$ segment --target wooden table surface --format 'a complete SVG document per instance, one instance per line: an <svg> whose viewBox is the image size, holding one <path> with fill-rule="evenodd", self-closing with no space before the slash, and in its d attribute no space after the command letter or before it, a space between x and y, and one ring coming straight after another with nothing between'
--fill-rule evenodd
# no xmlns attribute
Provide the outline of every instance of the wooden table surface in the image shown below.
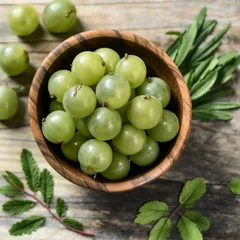
<svg viewBox="0 0 240 240"><path fill-rule="evenodd" d="M56 173L48 164L40 152L33 138L27 117L27 98L28 90L20 97L20 110L16 117L8 121L0 122L0 173L9 170L23 177L20 164L20 153L23 147L32 151L41 169L48 168L54 176L55 182L55 197L61 197L67 201L69 207L68 216L76 218L83 222L87 230L94 232L98 240L141 240L146 239L150 226L141 227L132 222L139 206L148 200L160 200L168 203L171 210L177 203L177 197L183 183L189 178L200 176L207 180L207 193L203 199L196 204L196 208L207 216L211 222L211 229L204 234L204 239L213 240L217 239L240 240L240 199L229 192L225 185L229 181L234 177L240 176L240 110L233 111L234 119L228 122L193 122L190 138L184 152L172 169L158 180L143 187L130 192L111 194L84 189L72 184ZM176 0L140 0L136 1L126 0L75 0L79 19L78 25L69 35L85 30L109 28L129 30L152 41L164 49L169 45L173 38L163 34L169 30L182 30L187 27L195 16L203 6L208 6L208 19L218 19L217 30L223 27L226 23L231 22L232 26L224 40L220 51L226 51L240 48L240 0L206 0L198 1ZM11 79L0 71L0 84L18 85L23 84L28 87L36 70L47 54L67 36L55 36L48 33L41 27L30 37L20 38L11 33L6 22L7 11L13 4L22 3L33 3L40 16L47 1L43 0L0 0L0 47L7 43L14 42L22 42L29 52L31 65L26 73ZM44 239L87 239L67 230L50 217L48 213L39 205L25 215L10 217L0 210L0 239L4 240L13 239L35 240ZM46 215L46 225L30 236L14 237L8 236L8 230L11 224L33 213ZM231 83L236 92L235 100L240 101L240 72L238 71ZM170 236L170 240L181 239L175 229ZM8 198L1 195L0 200L1 205ZM231 38L233 33L239 40ZM0 186L5 182L1 178Z"/></svg>

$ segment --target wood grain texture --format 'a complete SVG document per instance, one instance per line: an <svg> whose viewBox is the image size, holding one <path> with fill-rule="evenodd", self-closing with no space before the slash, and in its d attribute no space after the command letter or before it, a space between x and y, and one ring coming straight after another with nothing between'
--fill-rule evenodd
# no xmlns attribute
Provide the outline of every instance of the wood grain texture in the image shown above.
<svg viewBox="0 0 240 240"><path fill-rule="evenodd" d="M53 170L43 157L35 142L28 124L27 113L27 100L26 93L21 96L21 109L25 111L19 111L19 118L0 122L0 174L5 170L10 170L23 177L19 160L21 149L26 148L32 151L42 169L46 167L53 173L55 181L55 195L64 198L69 204L69 216L79 218L85 225L87 230L96 232L96 240L146 240L150 226L142 227L132 223L138 207L144 202L157 199L168 202L171 210L177 202L177 196L183 182L189 178L203 176L208 183L207 194L201 201L196 204L196 208L211 219L211 229L204 234L204 240L240 240L239 225L240 207L240 199L228 191L224 185L234 177L239 176L240 168L240 153L239 149L240 135L240 110L233 111L234 119L229 122L193 122L190 138L184 152L174 166L157 181L130 192L111 194L96 192L78 187L66 180ZM87 30L94 29L111 28L127 30L144 37L165 49L175 37L164 35L167 30L177 30L182 31L191 21L203 5L208 7L208 19L217 19L218 23L215 32L223 27L226 23L231 22L232 26L228 33L224 38L220 51L224 52L240 48L240 1L232 0L227 1L221 0L212 1L208 0L197 1L179 0L153 0L149 1L115 0L72 0L77 4L78 14L80 18L80 23L72 33L77 33L80 29ZM49 52L68 36L55 36L46 32L42 27L31 36L23 39L13 35L6 25L6 12L12 4L26 2L34 4L40 15L47 0L5 0L0 2L0 44L21 41L30 52L31 69L29 67L28 73L12 79L8 78L4 73L0 72L0 85L7 81L9 85L29 84L35 71ZM41 207L38 206L26 215L10 217L0 210L0 235L3 240L19 239L24 240L57 239L62 240L67 239L86 239L59 226ZM45 226L30 236L12 237L8 235L9 225L31 214L44 214L47 218ZM240 101L240 72L238 71L230 83L235 90L236 95L228 100ZM180 240L179 234L175 230L169 240ZM9 198L0 195L0 205ZM238 37L238 41L232 39L232 34ZM4 181L0 179L0 185L4 185Z"/></svg>

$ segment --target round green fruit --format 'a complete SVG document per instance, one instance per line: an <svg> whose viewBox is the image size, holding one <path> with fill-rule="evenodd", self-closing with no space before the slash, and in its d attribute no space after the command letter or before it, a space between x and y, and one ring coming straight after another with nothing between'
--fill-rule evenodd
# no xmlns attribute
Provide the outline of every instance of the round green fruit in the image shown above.
<svg viewBox="0 0 240 240"><path fill-rule="evenodd" d="M159 151L160 152L158 143L154 140L147 136L147 140L142 150L138 153L134 155L130 155L130 160L131 158L132 162L139 166L148 166L155 162L157 159L159 155Z"/></svg>
<svg viewBox="0 0 240 240"><path fill-rule="evenodd" d="M161 142L167 142L173 139L177 134L179 130L180 126L179 121L176 115L172 112L164 109L163 111L163 115L161 120L154 128L150 129L147 131L149 136L156 141Z"/></svg>
<svg viewBox="0 0 240 240"><path fill-rule="evenodd" d="M124 178L125 177L126 177L130 170L130 162L127 156L120 153L114 151L113 153L113 157L111 165L103 172L102 171L101 175L110 180L119 180Z"/></svg>
<svg viewBox="0 0 240 240"><path fill-rule="evenodd" d="M93 175L99 172L102 172L106 170L110 165L112 161L112 150L110 146L105 142L96 139L92 139L87 141L80 147L78 155L78 159L80 164L80 166L83 172L89 175Z"/></svg>
<svg viewBox="0 0 240 240"><path fill-rule="evenodd" d="M17 43L10 43L12 44L7 44L1 49L0 54L0 66L1 68L7 75L12 76L16 76L22 73L27 69L29 61L28 53L27 52L21 44Z"/></svg>
<svg viewBox="0 0 240 240"><path fill-rule="evenodd" d="M1 86L0 87L0 120L5 120L10 118L16 114L18 107L18 98L16 92L11 88L7 86L3 85Z"/></svg>

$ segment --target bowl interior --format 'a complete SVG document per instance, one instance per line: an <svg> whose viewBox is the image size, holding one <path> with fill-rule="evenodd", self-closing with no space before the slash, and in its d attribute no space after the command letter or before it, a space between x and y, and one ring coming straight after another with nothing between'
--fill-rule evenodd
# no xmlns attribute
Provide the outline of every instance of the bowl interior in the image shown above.
<svg viewBox="0 0 240 240"><path fill-rule="evenodd" d="M100 31L94 34L90 32L90 34L79 34L68 39L57 47L44 61L42 65L36 74L31 88L30 95L34 92L37 97L35 100L37 115L35 122L38 126L36 131L40 131L37 135L33 132L39 146L49 163L62 175L71 181L81 186L100 190L111 191L112 186L116 187L117 191L127 190L143 184L158 177L163 172L167 170L175 159L167 165L162 164L162 161L169 161L173 147L179 136L172 141L160 145L160 155L157 161L149 167L145 168L138 167L132 164L130 173L126 179L112 183L105 179L99 174L95 179L82 173L79 167L79 163L72 162L65 159L61 153L60 146L51 143L44 139L41 133L41 123L42 119L48 115L49 111L48 107L50 103L49 93L47 87L48 81L51 75L57 70L66 69L70 70L72 61L77 54L83 51L93 51L99 48L104 47L112 48L119 53L120 57L123 57L125 53L137 55L145 62L148 71L146 75L152 77L156 76L161 78L167 82L171 90L171 100L169 104L166 108L174 112L178 117L182 128L184 117L184 101L185 101L181 87L183 81L180 74L173 71L173 63L163 51L148 41L135 35L117 31L112 31L111 34L104 34ZM39 86L38 91L34 90L34 83ZM159 174L154 170L159 165ZM32 117L30 112L30 123Z"/></svg>

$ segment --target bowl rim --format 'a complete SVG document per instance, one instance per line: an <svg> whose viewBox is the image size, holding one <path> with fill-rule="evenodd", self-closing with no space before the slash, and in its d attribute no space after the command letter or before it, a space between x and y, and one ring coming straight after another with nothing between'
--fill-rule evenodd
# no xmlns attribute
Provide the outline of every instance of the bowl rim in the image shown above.
<svg viewBox="0 0 240 240"><path fill-rule="evenodd" d="M36 72L31 85L29 94L28 107L29 120L31 129L36 142L43 155L48 162L59 174L78 186L108 192L119 192L131 190L137 187L139 187L160 177L176 162L182 151L189 136L191 126L192 112L190 95L186 84L178 68L168 55L160 48L150 41L142 37L128 31L109 29L104 29L100 30L92 30L79 33L68 38L62 42L46 56L41 65ZM169 67L177 82L183 100L182 109L182 121L178 135L174 145L161 162L153 168L149 170L144 174L130 179L119 182L94 182L87 179L83 179L72 174L70 170L62 167L53 154L49 151L41 130L40 124L38 124L37 108L37 104L39 89L43 78L53 61L55 61L60 54L73 46L90 39L102 37L120 38L138 44L152 52L164 61Z"/></svg>

